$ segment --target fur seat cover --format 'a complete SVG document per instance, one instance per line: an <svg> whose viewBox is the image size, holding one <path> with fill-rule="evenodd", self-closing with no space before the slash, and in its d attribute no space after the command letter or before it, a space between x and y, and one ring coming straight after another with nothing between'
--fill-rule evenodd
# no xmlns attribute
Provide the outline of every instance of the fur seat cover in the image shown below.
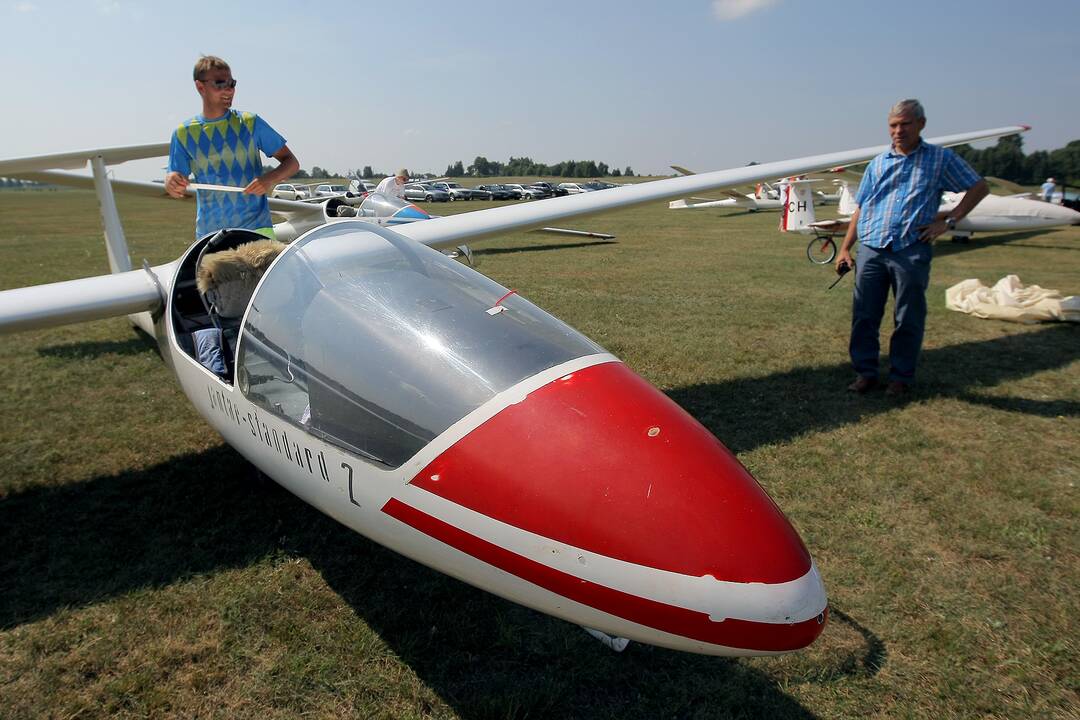
<svg viewBox="0 0 1080 720"><path fill-rule="evenodd" d="M284 243L268 239L249 242L231 249L208 254L204 256L197 271L197 288L214 306L221 317L237 318L242 316L259 280L279 253L287 247Z"/></svg>

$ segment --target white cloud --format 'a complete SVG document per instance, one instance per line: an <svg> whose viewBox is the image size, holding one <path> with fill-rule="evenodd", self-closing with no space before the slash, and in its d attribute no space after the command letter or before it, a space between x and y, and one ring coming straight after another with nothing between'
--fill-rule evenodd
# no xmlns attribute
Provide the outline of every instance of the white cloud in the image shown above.
<svg viewBox="0 0 1080 720"><path fill-rule="evenodd" d="M713 0L713 11L716 18L721 21L728 21L735 20L775 4L780 0Z"/></svg>
<svg viewBox="0 0 1080 720"><path fill-rule="evenodd" d="M29 13L34 12L38 9L33 3L27 2L19 2L14 4L13 8L16 12L23 13Z"/></svg>
<svg viewBox="0 0 1080 720"><path fill-rule="evenodd" d="M102 15L114 15L120 12L121 8L120 3L115 0L100 0L97 4L97 12Z"/></svg>

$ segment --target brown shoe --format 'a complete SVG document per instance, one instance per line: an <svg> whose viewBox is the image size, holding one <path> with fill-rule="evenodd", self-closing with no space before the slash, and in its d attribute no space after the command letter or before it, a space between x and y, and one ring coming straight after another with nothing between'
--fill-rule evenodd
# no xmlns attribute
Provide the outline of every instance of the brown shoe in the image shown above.
<svg viewBox="0 0 1080 720"><path fill-rule="evenodd" d="M906 396L909 392L909 386L905 383L893 380L889 382L885 392L886 396L894 398L898 398Z"/></svg>
<svg viewBox="0 0 1080 720"><path fill-rule="evenodd" d="M854 392L859 394L863 394L877 387L878 381L876 377L860 376L846 388L849 391Z"/></svg>

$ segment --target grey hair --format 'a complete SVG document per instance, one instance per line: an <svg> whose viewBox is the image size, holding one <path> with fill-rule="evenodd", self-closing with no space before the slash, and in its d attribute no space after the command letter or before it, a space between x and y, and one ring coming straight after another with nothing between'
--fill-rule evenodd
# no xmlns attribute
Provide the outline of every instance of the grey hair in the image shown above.
<svg viewBox="0 0 1080 720"><path fill-rule="evenodd" d="M925 113L922 104L916 99L905 99L896 103L890 110L889 117L905 115L909 115L916 121L925 119Z"/></svg>

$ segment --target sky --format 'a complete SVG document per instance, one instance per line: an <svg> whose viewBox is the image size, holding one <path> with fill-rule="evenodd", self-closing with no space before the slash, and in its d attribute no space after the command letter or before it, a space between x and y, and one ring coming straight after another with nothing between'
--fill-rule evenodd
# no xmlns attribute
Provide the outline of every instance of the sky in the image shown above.
<svg viewBox="0 0 1080 720"><path fill-rule="evenodd" d="M377 171L443 172L451 162L529 156L535 161L593 160L644 174L669 174L673 163L704 171L887 143L886 111L899 98L918 97L927 109L927 137L1020 123L1034 126L1024 137L1024 151L1056 148L1080 137L1079 2L1024 4L999 0L673 0L669 3L603 0L511 4L487 0L451 3L229 1L201 4L119 0L0 0L3 34L0 61L7 72L5 111L0 116L0 158L166 141L177 124L202 110L190 73L201 53L227 59L238 82L234 108L257 112L282 134L306 170L316 165L338 173L370 164ZM161 177L163 161L141 161L115 167L116 177L145 180Z"/></svg>

